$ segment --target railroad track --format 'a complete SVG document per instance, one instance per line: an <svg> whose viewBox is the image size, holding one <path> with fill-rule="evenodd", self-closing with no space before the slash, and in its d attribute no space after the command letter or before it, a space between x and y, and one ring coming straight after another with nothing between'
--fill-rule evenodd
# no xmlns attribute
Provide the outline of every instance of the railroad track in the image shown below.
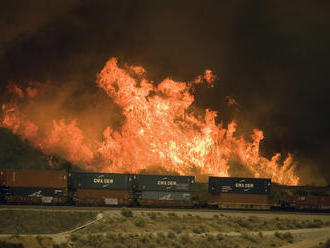
<svg viewBox="0 0 330 248"><path fill-rule="evenodd" d="M288 215L315 215L330 216L330 212L320 212L296 211L274 210L248 210L214 209L209 209L197 208L199 209L191 208L155 208L135 207L130 208L134 211L142 212L146 211L153 212L173 212L185 214L186 213L197 214L201 213L216 214L229 214L233 213L237 215L264 215L262 216L275 215L279 216L283 215L287 216ZM77 206L55 205L12 205L6 204L4 205L0 205L0 210L17 210L40 211L78 211L89 212L116 211L120 211L122 207L115 207L93 206Z"/></svg>

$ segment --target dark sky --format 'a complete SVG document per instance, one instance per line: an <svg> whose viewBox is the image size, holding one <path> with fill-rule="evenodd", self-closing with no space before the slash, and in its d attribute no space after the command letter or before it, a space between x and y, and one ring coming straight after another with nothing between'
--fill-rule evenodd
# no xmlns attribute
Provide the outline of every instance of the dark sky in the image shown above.
<svg viewBox="0 0 330 248"><path fill-rule="evenodd" d="M142 65L149 71L148 76L155 81L170 76L177 80L189 80L200 74L207 68L211 69L219 76L213 89L199 88L196 93L198 106L210 108L219 111L220 118L226 122L233 118L237 120L242 128L251 129L255 127L264 130L265 138L261 148L263 153L268 156L275 152L287 153L292 152L301 163L301 168L310 167L314 172L326 176L330 182L330 167L329 163L330 145L329 101L330 9L329 1L314 0L242 1L219 0L215 1L84 1L70 0L61 1L28 0L24 1L2 1L0 8L0 72L1 92L9 80L21 83L29 81L50 82L57 84L65 84L72 81L79 82L82 90L93 90L97 73L101 70L108 58L115 56L124 62ZM240 111L228 109L225 100L225 96L230 96L240 103Z"/></svg>

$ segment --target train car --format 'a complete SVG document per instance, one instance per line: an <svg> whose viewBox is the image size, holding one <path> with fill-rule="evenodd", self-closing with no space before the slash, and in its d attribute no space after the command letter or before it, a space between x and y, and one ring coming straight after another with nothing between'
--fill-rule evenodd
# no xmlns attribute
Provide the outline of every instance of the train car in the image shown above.
<svg viewBox="0 0 330 248"><path fill-rule="evenodd" d="M290 195L292 196L288 196L286 200L282 202L282 208L286 209L297 210L330 210L330 196L308 196Z"/></svg>
<svg viewBox="0 0 330 248"><path fill-rule="evenodd" d="M75 172L74 172L69 172L69 188L72 193L72 199L75 204L80 205L107 205L111 206L126 205L130 205L133 203L132 190L132 175L128 174L104 173Z"/></svg>
<svg viewBox="0 0 330 248"><path fill-rule="evenodd" d="M134 197L136 198L138 205L142 206L161 207L192 207L193 205L192 197L193 187L196 179L192 176L184 176L162 175L133 175L133 185Z"/></svg>
<svg viewBox="0 0 330 248"><path fill-rule="evenodd" d="M2 170L0 171L2 183L2 194L5 202L10 203L45 204L63 204L67 203L68 192L67 189L67 173L64 169L59 171L53 170Z"/></svg>
<svg viewBox="0 0 330 248"><path fill-rule="evenodd" d="M271 191L271 179L253 178L222 177L209 177L209 181L208 188L210 194L209 205L214 206L221 209L261 209L265 210L271 208L271 204L268 203L268 196Z"/></svg>
<svg viewBox="0 0 330 248"><path fill-rule="evenodd" d="M187 207L233 209L267 209L274 208L286 210L297 210L330 211L330 187L290 186L272 184L270 179L256 178L218 177L209 177L209 183L195 183L195 177L191 176L127 174L105 173L73 172L69 170L0 170L0 202L14 204L69 204L99 206L131 206L135 205L153 207Z"/></svg>

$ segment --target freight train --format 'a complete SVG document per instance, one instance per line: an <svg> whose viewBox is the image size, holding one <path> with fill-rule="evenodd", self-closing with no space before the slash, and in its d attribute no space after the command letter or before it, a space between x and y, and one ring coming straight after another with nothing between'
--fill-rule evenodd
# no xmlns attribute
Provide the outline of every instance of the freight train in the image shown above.
<svg viewBox="0 0 330 248"><path fill-rule="evenodd" d="M267 210L275 207L285 209L330 210L330 195L319 196L299 195L290 194L290 189L278 185L272 184L270 179L254 178L209 177L209 183L197 183L194 176L158 175L127 174L105 173L76 172L69 170L40 170L36 171L26 170L0 170L0 202L10 204L42 204L65 205L114 206L170 207L234 209L260 209Z"/></svg>

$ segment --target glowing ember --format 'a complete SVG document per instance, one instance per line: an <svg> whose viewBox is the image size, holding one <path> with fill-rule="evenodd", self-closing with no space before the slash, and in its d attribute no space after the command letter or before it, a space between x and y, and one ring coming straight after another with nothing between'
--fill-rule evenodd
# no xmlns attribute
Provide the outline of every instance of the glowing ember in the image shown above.
<svg viewBox="0 0 330 248"><path fill-rule="evenodd" d="M168 78L160 82L157 86L148 81L145 77L145 69L137 66L127 66L123 69L118 67L116 58L111 58L98 76L98 84L114 102L122 108L122 114L125 118L119 131L110 125L103 131L103 140L87 141L82 130L76 121L54 120L51 131L41 133L37 124L32 122L28 117L27 110L19 106L18 101L32 101L38 93L37 89L28 88L24 90L12 85L10 89L16 95L16 99L2 106L3 117L1 121L1 126L5 127L20 135L47 153L57 154L74 163L86 168L109 172L130 172L134 173L154 167L158 167L175 173L226 176L230 176L230 170L233 160L255 177L270 177L275 182L294 185L298 184L299 179L294 173L294 161L290 154L281 165L279 153L269 160L259 155L259 148L260 142L263 138L263 132L257 129L253 130L250 141L235 136L236 126L234 121L226 127L215 122L216 112L207 109L198 115L190 109L195 97L190 93L194 84L206 83L212 87L215 77L210 70L206 70L204 75L190 82L176 82ZM230 99L229 104L237 104L234 99Z"/></svg>

